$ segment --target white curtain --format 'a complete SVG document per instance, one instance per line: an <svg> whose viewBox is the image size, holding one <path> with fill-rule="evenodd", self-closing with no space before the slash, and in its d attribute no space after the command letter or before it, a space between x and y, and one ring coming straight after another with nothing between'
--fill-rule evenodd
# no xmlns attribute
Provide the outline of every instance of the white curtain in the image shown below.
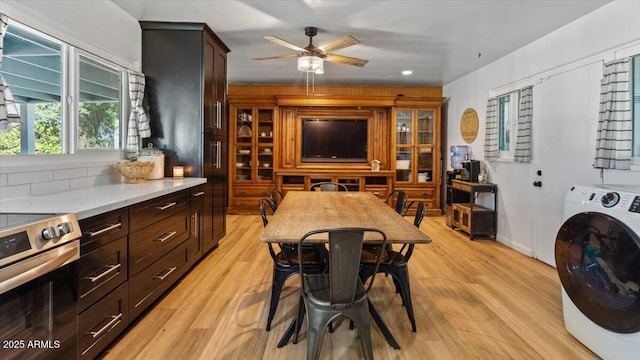
<svg viewBox="0 0 640 360"><path fill-rule="evenodd" d="M0 75L0 132L4 132L22 124L14 99L1 73ZM8 25L8 17L4 14L0 14L0 69L2 63L3 45L3 41Z"/></svg>
<svg viewBox="0 0 640 360"><path fill-rule="evenodd" d="M486 161L494 161L498 159L499 152L498 151L499 148L497 112L497 99L496 97L488 99L486 114L486 130L485 134L484 157Z"/></svg>
<svg viewBox="0 0 640 360"><path fill-rule="evenodd" d="M632 152L632 122L630 80L630 66L631 58L623 58L604 64L604 73L601 85L600 106L594 168L617 169L630 169Z"/></svg>
<svg viewBox="0 0 640 360"><path fill-rule="evenodd" d="M142 106L143 102L145 86L145 79L144 74L137 72L129 71L128 77L129 83L129 91L131 103L131 111L128 123L127 144L126 148L129 153L136 153L139 149L139 139L151 137L151 133L148 118Z"/></svg>
<svg viewBox="0 0 640 360"><path fill-rule="evenodd" d="M518 110L517 135L514 159L515 162L529 163L531 160L531 133L533 109L533 97L532 86L528 86L520 90L520 96Z"/></svg>

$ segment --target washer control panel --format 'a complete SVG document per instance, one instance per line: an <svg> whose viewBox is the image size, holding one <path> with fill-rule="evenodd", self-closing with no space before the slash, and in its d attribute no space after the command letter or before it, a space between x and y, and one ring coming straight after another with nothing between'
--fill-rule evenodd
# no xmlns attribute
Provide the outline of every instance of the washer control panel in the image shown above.
<svg viewBox="0 0 640 360"><path fill-rule="evenodd" d="M629 211L631 212L640 213L640 196L635 196L630 206Z"/></svg>
<svg viewBox="0 0 640 360"><path fill-rule="evenodd" d="M609 208L613 207L613 206L617 205L620 200L620 195L616 192L609 192L607 193L601 197L601 202L604 207Z"/></svg>

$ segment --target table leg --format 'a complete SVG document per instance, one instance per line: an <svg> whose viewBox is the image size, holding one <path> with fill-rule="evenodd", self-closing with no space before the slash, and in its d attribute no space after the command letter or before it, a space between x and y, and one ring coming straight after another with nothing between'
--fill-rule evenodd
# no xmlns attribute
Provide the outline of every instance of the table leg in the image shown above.
<svg viewBox="0 0 640 360"><path fill-rule="evenodd" d="M373 305L370 299L368 299L369 311L375 322L389 344L391 346L395 349L398 350L401 348L386 325L382 319Z"/></svg>

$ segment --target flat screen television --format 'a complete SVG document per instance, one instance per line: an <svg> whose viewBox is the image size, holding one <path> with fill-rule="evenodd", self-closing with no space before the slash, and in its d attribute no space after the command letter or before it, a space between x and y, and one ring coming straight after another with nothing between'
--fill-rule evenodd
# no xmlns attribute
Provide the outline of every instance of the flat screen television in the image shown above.
<svg viewBox="0 0 640 360"><path fill-rule="evenodd" d="M334 162L367 163L367 140L368 135L367 126L368 122L367 119L318 119L302 118L302 162Z"/></svg>

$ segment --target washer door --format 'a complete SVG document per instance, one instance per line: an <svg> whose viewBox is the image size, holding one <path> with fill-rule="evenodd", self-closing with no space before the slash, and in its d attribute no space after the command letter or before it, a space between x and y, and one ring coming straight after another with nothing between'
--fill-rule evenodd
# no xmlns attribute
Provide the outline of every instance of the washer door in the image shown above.
<svg viewBox="0 0 640 360"><path fill-rule="evenodd" d="M640 241L638 235L625 224L616 219L602 213L586 212L572 216L562 226L557 236L555 246L555 256L557 268L562 285L570 298L579 310L592 321L603 328L620 333L640 332Z"/></svg>

